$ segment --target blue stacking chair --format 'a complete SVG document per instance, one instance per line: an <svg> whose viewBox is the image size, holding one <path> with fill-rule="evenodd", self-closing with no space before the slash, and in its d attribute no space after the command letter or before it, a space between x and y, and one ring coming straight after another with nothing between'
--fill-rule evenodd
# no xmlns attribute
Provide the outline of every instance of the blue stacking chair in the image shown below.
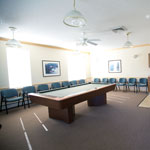
<svg viewBox="0 0 150 150"><path fill-rule="evenodd" d="M85 80L84 79L80 79L79 82L80 86L82 84L85 84Z"/></svg>
<svg viewBox="0 0 150 150"><path fill-rule="evenodd" d="M37 86L37 91L40 92L44 92L49 91L49 89L48 84L41 84Z"/></svg>
<svg viewBox="0 0 150 150"><path fill-rule="evenodd" d="M5 109L7 114L8 114L8 109L7 104L11 102L16 102L17 100L18 104L18 108L19 106L19 102L22 101L23 103L21 104L24 104L24 100L23 97L18 95L18 91L15 89L5 89L7 90L2 90L1 93L1 111L2 109L2 105L4 101L5 105ZM25 104L24 107L25 109Z"/></svg>
<svg viewBox="0 0 150 150"><path fill-rule="evenodd" d="M30 107L30 99L28 94L31 93L36 93L36 90L34 86L27 86L22 88L22 93L24 101L24 107L25 105L25 101L26 99L28 103L28 107Z"/></svg>
<svg viewBox="0 0 150 150"><path fill-rule="evenodd" d="M70 83L67 81L63 81L62 83L62 87L66 87L66 88L70 87Z"/></svg>
<svg viewBox="0 0 150 150"><path fill-rule="evenodd" d="M109 81L110 84L115 84L117 82L116 78L110 78ZM117 86L116 85L115 90L117 90Z"/></svg>
<svg viewBox="0 0 150 150"><path fill-rule="evenodd" d="M146 78L140 78L138 83L137 84L137 91L141 92L140 91L140 87L145 87L146 88L146 92L148 92L148 79Z"/></svg>
<svg viewBox="0 0 150 150"><path fill-rule="evenodd" d="M129 91L131 89L129 87L133 86L134 87L134 91L135 93L137 83L137 79L135 78L129 78L128 81L127 86Z"/></svg>
<svg viewBox="0 0 150 150"><path fill-rule="evenodd" d="M60 89L61 87L61 86L60 82L54 82L56 83L52 83L51 86L52 89Z"/></svg>
<svg viewBox="0 0 150 150"><path fill-rule="evenodd" d="M108 78L102 78L101 84L102 83L103 84L107 84L108 82Z"/></svg>
<svg viewBox="0 0 150 150"><path fill-rule="evenodd" d="M110 84L113 84L117 82L116 78L110 78L109 81Z"/></svg>
<svg viewBox="0 0 150 150"><path fill-rule="evenodd" d="M119 78L119 83L118 81L117 86L119 89L120 91L120 86L122 86L124 90L124 88L124 86L127 92L127 83L126 85L127 81L126 78Z"/></svg>
<svg viewBox="0 0 150 150"><path fill-rule="evenodd" d="M94 83L100 83L101 82L100 78L94 78Z"/></svg>
<svg viewBox="0 0 150 150"><path fill-rule="evenodd" d="M71 81L70 80L70 85L73 86L77 86L77 81L75 80Z"/></svg>

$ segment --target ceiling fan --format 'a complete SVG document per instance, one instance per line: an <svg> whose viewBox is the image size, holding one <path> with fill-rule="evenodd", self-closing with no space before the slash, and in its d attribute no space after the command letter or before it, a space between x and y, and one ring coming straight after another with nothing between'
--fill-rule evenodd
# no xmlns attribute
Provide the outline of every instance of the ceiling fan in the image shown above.
<svg viewBox="0 0 150 150"><path fill-rule="evenodd" d="M87 45L90 44L96 46L99 44L94 42L98 41L102 41L99 39L89 39L84 35L87 33L83 32L81 34L82 36L78 42L77 40L77 45L85 46L89 46Z"/></svg>

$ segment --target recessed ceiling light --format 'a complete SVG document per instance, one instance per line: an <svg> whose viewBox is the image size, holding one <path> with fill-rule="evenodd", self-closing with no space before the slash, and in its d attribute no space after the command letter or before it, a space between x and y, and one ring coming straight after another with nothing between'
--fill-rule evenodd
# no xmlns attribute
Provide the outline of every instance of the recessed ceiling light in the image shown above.
<svg viewBox="0 0 150 150"><path fill-rule="evenodd" d="M150 14L148 14L146 15L145 16L146 19L150 19Z"/></svg>

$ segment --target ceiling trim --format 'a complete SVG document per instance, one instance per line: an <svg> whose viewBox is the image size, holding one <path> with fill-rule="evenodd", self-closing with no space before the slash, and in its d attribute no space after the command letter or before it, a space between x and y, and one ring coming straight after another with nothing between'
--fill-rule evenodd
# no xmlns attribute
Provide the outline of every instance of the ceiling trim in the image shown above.
<svg viewBox="0 0 150 150"><path fill-rule="evenodd" d="M54 46L43 44L35 43L24 41L19 41L23 44L25 44L34 46L38 46L47 48L51 48L59 50L70 51L75 52L76 50L69 49L56 46ZM136 45L131 48L144 47L150 46L150 44L143 44L139 45ZM108 51L111 50L112 51L113 50L117 50L130 49L128 48L115 48L113 49L107 49ZM10 40L8 38L0 37L0 41L5 41ZM81 51L81 53L91 54L90 53L90 52Z"/></svg>
<svg viewBox="0 0 150 150"><path fill-rule="evenodd" d="M24 41L19 41L23 44L25 44L34 46L38 46L47 48L51 48L59 50L70 51L75 52L76 50L69 49L56 46L54 46L43 44L35 43ZM10 39L2 37L0 37L0 41L6 41L10 40ZM80 51L82 53L90 54L90 52Z"/></svg>
<svg viewBox="0 0 150 150"><path fill-rule="evenodd" d="M150 44L144 44L140 45L136 45L131 48L144 47L150 46ZM111 50L117 50L130 49L128 48L116 48L112 49L108 49Z"/></svg>

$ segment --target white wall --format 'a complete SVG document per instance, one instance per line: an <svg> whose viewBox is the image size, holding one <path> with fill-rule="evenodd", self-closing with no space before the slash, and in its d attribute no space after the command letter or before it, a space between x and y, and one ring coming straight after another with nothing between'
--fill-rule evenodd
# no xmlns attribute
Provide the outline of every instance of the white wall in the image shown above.
<svg viewBox="0 0 150 150"><path fill-rule="evenodd" d="M67 72L67 64L66 55L66 51L57 50L48 48L45 48L37 46L25 46L30 50L31 64L32 81L33 84L40 83L54 82L57 81L67 80L68 77ZM61 76L45 77L43 77L42 66L42 60L49 60L56 61L60 61L61 72Z"/></svg>
<svg viewBox="0 0 150 150"><path fill-rule="evenodd" d="M150 74L150 69L148 63L148 53L150 53L150 47L140 47L136 48L124 49L119 50L107 51L100 50L92 53L91 56L91 73L93 78L95 77L99 77L101 78L106 77L110 78L111 77L117 77L115 78L124 77L128 78L131 77L138 77L136 78L143 77L148 77ZM121 60L122 64L122 72L120 73L109 73L108 70L108 60ZM135 57L136 56L138 57Z"/></svg>
<svg viewBox="0 0 150 150"><path fill-rule="evenodd" d="M0 41L0 87L4 87L8 86L8 74L7 67L7 63L6 59L7 59L5 47L2 41Z"/></svg>
<svg viewBox="0 0 150 150"><path fill-rule="evenodd" d="M28 45L24 45L24 48L26 48L30 50L30 56L31 68L32 80L32 84L36 84L53 82L60 81L68 80L68 66L67 68L68 58L71 55L77 56L73 54L75 53L71 51L57 49L53 48L49 48L37 46ZM2 42L1 40L0 47L0 88L5 88L9 87L8 79L7 62L6 49L5 42ZM61 71L61 76L47 77L43 77L42 66L42 60L49 60L56 61L60 61ZM82 53L80 54L84 56L86 63L85 61L86 67L86 78L90 78L91 77L90 64L90 55L86 53Z"/></svg>

